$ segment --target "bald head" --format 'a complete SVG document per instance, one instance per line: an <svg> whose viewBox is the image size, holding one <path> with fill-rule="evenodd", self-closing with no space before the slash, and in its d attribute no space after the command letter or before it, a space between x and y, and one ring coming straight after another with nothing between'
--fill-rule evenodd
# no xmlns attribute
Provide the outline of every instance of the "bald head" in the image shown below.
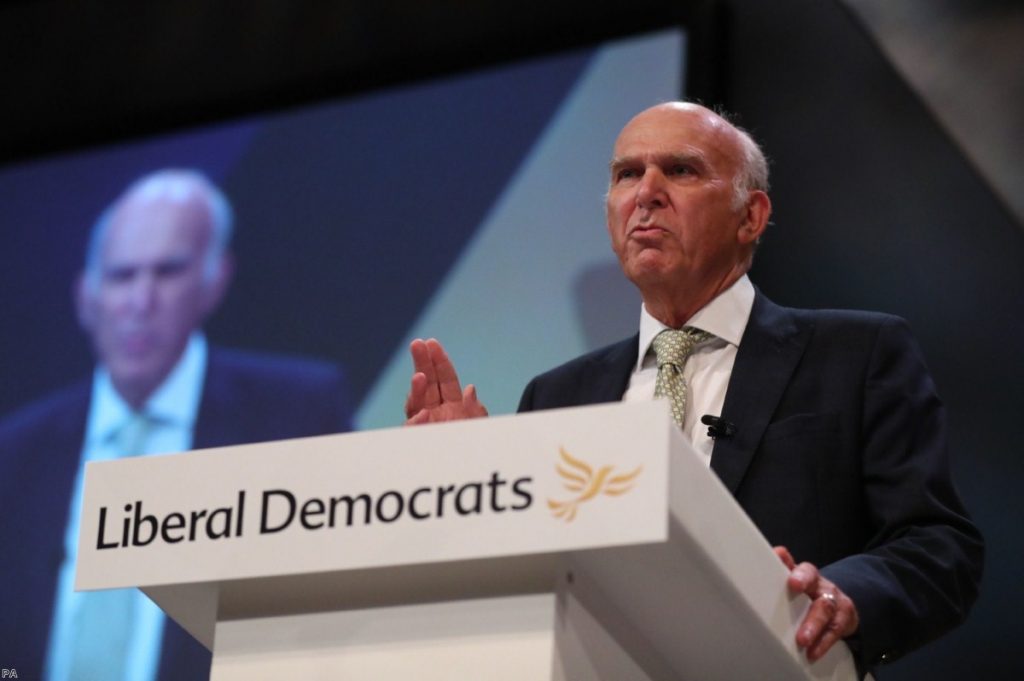
<svg viewBox="0 0 1024 681"><path fill-rule="evenodd" d="M225 251L231 227L230 210L222 194L201 174L191 171L167 170L143 178L132 185L101 217L94 228L84 269L76 290L76 304L80 323L90 337L99 363L107 369L116 390L129 405L139 409L175 367L191 335L218 305L229 282L232 267Z"/></svg>
<svg viewBox="0 0 1024 681"><path fill-rule="evenodd" d="M159 203L180 214L180 222L193 224L209 235L205 240L204 259L204 274L209 280L215 273L215 267L227 250L233 228L233 211L224 193L202 173L186 169L164 169L144 176L134 182L102 213L91 231L85 256L86 283L92 287L99 283L101 256L112 225L128 213L143 215L153 212Z"/></svg>
<svg viewBox="0 0 1024 681"><path fill-rule="evenodd" d="M755 245L766 226L771 207L767 195L767 166L763 154L748 134L705 106L682 102L670 102L651 107L628 121L615 142L607 203L608 228L615 251L628 278L638 286L649 311L671 327L685 322L689 316L749 270Z"/></svg>
<svg viewBox="0 0 1024 681"><path fill-rule="evenodd" d="M655 105L637 114L623 129L622 133L626 133L633 124L642 125L650 119L670 121L675 118L681 122L694 119L702 120L717 139L718 144L731 149L728 153L735 159L734 192L734 201L737 207L745 201L748 192L752 190L768 192L770 187L768 163L764 152L747 131L732 122L725 116L699 104L680 101L673 101Z"/></svg>

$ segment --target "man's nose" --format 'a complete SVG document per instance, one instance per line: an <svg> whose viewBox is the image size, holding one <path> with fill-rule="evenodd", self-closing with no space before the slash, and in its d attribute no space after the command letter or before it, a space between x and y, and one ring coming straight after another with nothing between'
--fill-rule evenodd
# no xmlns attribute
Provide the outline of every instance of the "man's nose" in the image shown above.
<svg viewBox="0 0 1024 681"><path fill-rule="evenodd" d="M636 197L637 205L642 208L659 208L665 206L667 201L665 191L665 178L660 171L653 169L645 171L637 187L637 193Z"/></svg>
<svg viewBox="0 0 1024 681"><path fill-rule="evenodd" d="M131 310L136 314L145 314L150 312L155 306L157 294L157 283L155 278L152 273L144 272L140 272L133 278L129 291L128 300Z"/></svg>

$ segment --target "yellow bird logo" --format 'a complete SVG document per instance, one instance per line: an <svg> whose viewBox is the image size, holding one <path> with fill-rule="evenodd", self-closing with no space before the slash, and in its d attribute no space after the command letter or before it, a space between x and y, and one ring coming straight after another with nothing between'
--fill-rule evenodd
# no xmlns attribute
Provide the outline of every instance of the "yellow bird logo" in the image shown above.
<svg viewBox="0 0 1024 681"><path fill-rule="evenodd" d="M561 463L555 465L556 470L563 480L564 487L571 492L578 493L576 497L567 501L547 500L548 505L555 517L564 518L567 523L574 520L579 505L601 495L618 496L630 491L636 478L642 470L642 465L629 473L612 475L614 467L610 465L603 466L594 471L593 467L569 454L564 447L559 447Z"/></svg>

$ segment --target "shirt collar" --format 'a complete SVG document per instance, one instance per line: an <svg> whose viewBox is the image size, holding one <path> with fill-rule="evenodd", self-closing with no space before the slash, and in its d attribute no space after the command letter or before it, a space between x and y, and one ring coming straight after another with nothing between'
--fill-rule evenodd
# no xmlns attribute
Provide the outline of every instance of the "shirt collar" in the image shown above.
<svg viewBox="0 0 1024 681"><path fill-rule="evenodd" d="M738 347L748 322L755 297L755 290L747 275L743 275L731 286L713 299L693 315L683 326L691 326L708 332L729 344ZM656 319L642 306L640 324L638 355L635 368L640 369L654 339L661 331L669 328Z"/></svg>
<svg viewBox="0 0 1024 681"><path fill-rule="evenodd" d="M184 352L166 379L147 400L143 411L162 423L191 429L196 419L200 402L208 352L205 336L195 331L189 338ZM86 435L86 443L100 442L110 436L131 416L132 410L117 391L105 366L99 365L94 373L90 406Z"/></svg>

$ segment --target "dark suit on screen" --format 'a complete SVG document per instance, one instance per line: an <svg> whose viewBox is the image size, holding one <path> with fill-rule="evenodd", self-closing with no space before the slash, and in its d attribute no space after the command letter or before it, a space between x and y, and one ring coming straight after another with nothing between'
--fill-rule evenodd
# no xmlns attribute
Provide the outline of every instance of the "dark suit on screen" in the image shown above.
<svg viewBox="0 0 1024 681"><path fill-rule="evenodd" d="M861 663L870 666L895 658L944 633L964 619L977 594L983 555L982 538L966 513L951 480L947 456L944 409L906 323L893 316L860 312L799 310L777 306L758 292L730 379L721 416L736 426L735 435L715 441L710 465L772 545L786 545L797 560L813 562L856 603L861 627L850 643ZM520 412L621 400L638 356L638 336L576 359L532 380L523 393Z"/></svg>
<svg viewBox="0 0 1024 681"><path fill-rule="evenodd" d="M91 381L85 381L21 410L0 423L0 546L4 549L0 564L0 656L5 666L17 668L20 678L42 678L58 573L61 565L69 505L83 444L91 390ZM342 374L337 368L317 362L210 348L192 447L196 449L341 432L351 428L351 411ZM210 653L169 619L165 628L158 675L159 681L190 681L209 677Z"/></svg>

